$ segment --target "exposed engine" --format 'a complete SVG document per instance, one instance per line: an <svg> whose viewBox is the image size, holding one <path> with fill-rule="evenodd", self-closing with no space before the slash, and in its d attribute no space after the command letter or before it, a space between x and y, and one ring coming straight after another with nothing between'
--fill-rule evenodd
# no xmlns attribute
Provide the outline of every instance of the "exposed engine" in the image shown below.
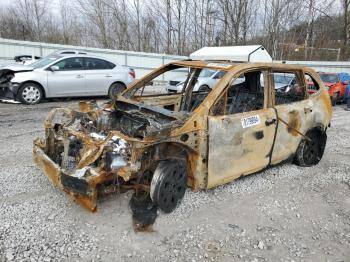
<svg viewBox="0 0 350 262"><path fill-rule="evenodd" d="M128 137L134 138L142 140L147 136L167 134L174 125L181 122L174 117L168 116L156 111L119 101L114 108L107 106L101 109L97 107L96 103L88 103L90 110L75 111L68 109L56 109L50 114L46 120L46 125L53 127L47 129L47 135L49 143L46 152L52 160L68 173L71 173L82 168L84 163L97 167L99 166L108 172L119 169L121 167L126 165L131 155L131 151L129 143L124 139L115 135L111 136L111 132L118 131ZM103 147L98 158L91 160L87 155L96 148L87 146L87 138L100 142ZM93 154L97 155L98 151ZM100 163L101 159L105 160Z"/></svg>

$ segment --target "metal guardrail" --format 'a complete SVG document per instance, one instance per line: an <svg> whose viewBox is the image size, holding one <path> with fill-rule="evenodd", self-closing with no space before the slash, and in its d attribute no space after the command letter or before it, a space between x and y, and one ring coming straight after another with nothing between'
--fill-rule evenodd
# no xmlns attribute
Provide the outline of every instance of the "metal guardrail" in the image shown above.
<svg viewBox="0 0 350 262"><path fill-rule="evenodd" d="M94 55L103 56L112 60L119 64L129 66L135 69L137 78L140 78L153 70L171 61L187 59L187 56L181 56L162 54L140 52L117 50L95 48L78 46L53 44L24 41L13 40L0 38L0 59L3 63L10 62L15 55L20 55L24 54L41 56L45 56L57 50L68 49L79 50L87 52L89 54Z"/></svg>
<svg viewBox="0 0 350 262"><path fill-rule="evenodd" d="M119 50L105 49L90 47L67 45L54 44L34 42L28 41L23 41L8 39L0 38L0 48L3 44L20 47L26 46L24 47L29 47L37 49L38 52L34 53L41 56L48 55L44 52L46 48L47 49L52 49L53 51L61 49L71 49L97 53L114 54L141 57L164 58L162 59L178 60L185 59L188 57L184 56L172 55L153 53L150 53L130 51Z"/></svg>
<svg viewBox="0 0 350 262"><path fill-rule="evenodd" d="M44 56L57 50L64 49L72 49L85 51L93 55L101 55L116 61L117 63L132 67L135 69L137 78L139 78L150 72L156 68L171 61L178 60L188 59L188 56L181 56L162 54L140 52L116 50L66 45L52 44L13 40L0 38L0 62L2 61L7 62L12 60L14 56L24 54ZM350 62L320 61L285 61L286 64L299 64L313 68L318 71L333 72L346 72L350 74ZM283 61L273 61L280 64ZM162 80L167 80L163 78Z"/></svg>

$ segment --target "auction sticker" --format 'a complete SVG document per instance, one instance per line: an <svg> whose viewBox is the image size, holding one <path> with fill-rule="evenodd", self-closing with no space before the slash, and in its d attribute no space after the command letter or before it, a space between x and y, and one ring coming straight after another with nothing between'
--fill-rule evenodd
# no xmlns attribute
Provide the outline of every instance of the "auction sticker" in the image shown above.
<svg viewBox="0 0 350 262"><path fill-rule="evenodd" d="M253 115L255 116L251 116L244 118L241 119L242 127L245 128L246 128L258 125L260 124L260 119L259 115Z"/></svg>

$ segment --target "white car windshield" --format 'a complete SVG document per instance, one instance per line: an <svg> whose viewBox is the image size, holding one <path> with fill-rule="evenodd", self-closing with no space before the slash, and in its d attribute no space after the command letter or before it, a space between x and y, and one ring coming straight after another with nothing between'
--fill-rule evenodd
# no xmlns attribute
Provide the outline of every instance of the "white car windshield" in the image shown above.
<svg viewBox="0 0 350 262"><path fill-rule="evenodd" d="M292 81L294 77L294 75L286 74L276 74L276 73L272 76L274 77L274 81L275 83L290 84L291 80Z"/></svg>
<svg viewBox="0 0 350 262"><path fill-rule="evenodd" d="M199 77L210 77L217 71L208 69L204 69L200 72Z"/></svg>
<svg viewBox="0 0 350 262"><path fill-rule="evenodd" d="M55 55L52 55L45 57L29 65L32 67L37 68L41 68L63 57L61 56Z"/></svg>

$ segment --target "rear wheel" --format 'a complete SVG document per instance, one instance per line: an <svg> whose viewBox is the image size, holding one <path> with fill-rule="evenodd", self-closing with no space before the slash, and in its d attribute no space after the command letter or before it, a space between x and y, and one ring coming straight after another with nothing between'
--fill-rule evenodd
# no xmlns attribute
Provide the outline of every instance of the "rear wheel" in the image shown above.
<svg viewBox="0 0 350 262"><path fill-rule="evenodd" d="M154 173L151 184L150 195L152 200L163 212L168 213L174 210L181 201L184 196L187 186L187 167L185 161L175 160L167 160L159 162L159 163Z"/></svg>
<svg viewBox="0 0 350 262"><path fill-rule="evenodd" d="M31 105L39 103L42 100L43 96L43 91L41 87L37 84L33 83L24 83L19 89L17 95L18 100L21 102L25 104L29 104Z"/></svg>
<svg viewBox="0 0 350 262"><path fill-rule="evenodd" d="M108 94L109 98L113 100L116 96L118 94L122 92L126 89L126 86L122 83L114 83L110 86Z"/></svg>
<svg viewBox="0 0 350 262"><path fill-rule="evenodd" d="M309 166L316 165L321 159L323 155L325 148L327 137L326 133L322 132L319 130L310 130L306 135L310 140L310 141L303 139L300 143L295 156L295 163L300 166Z"/></svg>

